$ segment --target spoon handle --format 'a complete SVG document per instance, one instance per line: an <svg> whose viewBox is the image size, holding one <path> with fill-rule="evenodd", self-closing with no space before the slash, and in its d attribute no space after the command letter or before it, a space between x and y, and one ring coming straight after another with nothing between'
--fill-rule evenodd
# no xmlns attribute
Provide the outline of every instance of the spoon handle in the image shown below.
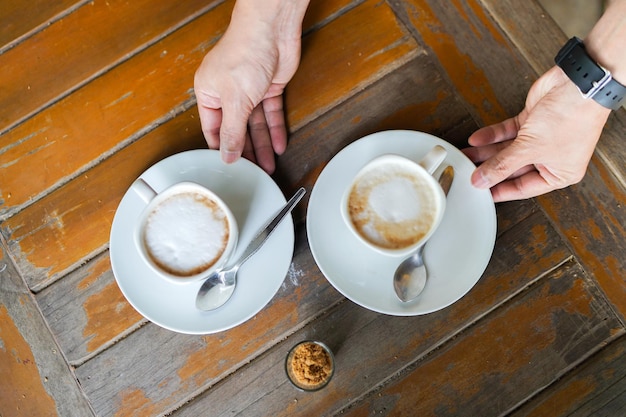
<svg viewBox="0 0 626 417"><path fill-rule="evenodd" d="M305 189L301 187L287 203L261 228L257 234L249 244L243 253L234 265L240 265L243 263L258 250L286 215L290 212L306 193Z"/></svg>

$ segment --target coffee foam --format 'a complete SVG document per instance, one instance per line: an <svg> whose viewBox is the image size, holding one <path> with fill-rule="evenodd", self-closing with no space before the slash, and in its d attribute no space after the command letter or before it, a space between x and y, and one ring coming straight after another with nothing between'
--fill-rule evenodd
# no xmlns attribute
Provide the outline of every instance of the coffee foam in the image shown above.
<svg viewBox="0 0 626 417"><path fill-rule="evenodd" d="M387 249L401 249L413 245L429 233L436 221L440 208L440 200L425 175L416 172L414 168L402 163L385 162L361 173L351 189L348 199L348 212L354 226L358 233L366 240L377 246Z"/></svg>
<svg viewBox="0 0 626 417"><path fill-rule="evenodd" d="M228 217L216 201L205 195L189 191L185 191L170 196L156 206L147 218L144 230L143 238L147 252L152 261L162 269L174 275L185 277L194 275L213 266L220 258L226 249L230 233Z"/></svg>

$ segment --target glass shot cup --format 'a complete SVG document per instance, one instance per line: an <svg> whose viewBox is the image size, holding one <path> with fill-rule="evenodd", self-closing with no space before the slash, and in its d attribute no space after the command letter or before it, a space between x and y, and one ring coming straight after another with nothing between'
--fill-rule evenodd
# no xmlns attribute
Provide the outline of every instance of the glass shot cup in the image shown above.
<svg viewBox="0 0 626 417"><path fill-rule="evenodd" d="M317 391L325 387L330 381L334 375L335 365L334 355L328 346L321 342L310 340L305 340L297 344L290 349L285 361L285 369L288 378L293 385L300 390L310 392Z"/></svg>

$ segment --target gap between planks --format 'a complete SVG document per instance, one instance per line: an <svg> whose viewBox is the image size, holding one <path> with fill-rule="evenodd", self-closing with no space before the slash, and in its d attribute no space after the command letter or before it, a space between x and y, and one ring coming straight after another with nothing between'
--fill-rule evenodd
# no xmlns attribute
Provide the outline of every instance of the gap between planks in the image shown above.
<svg viewBox="0 0 626 417"><path fill-rule="evenodd" d="M449 342L453 340L473 327L480 321L506 305L513 299L524 293L530 288L536 285L546 277L568 263L577 261L574 256L570 255L552 267L528 282L526 285L513 292L499 302L475 317L466 323L461 327L440 340L404 366L368 390L363 392L360 396L355 398L340 409L334 411L333 415L343 414L344 412L361 404L365 401L373 394L383 389L394 381L411 372L417 367L419 363L429 356L433 354ZM551 385L572 369L567 368L567 372L560 374L552 381L547 386ZM542 391L546 387L542 387L523 402L535 396L537 393ZM584 359L576 362L576 365L583 362L589 354ZM626 334L626 329L619 334ZM516 407L523 405L517 404Z"/></svg>

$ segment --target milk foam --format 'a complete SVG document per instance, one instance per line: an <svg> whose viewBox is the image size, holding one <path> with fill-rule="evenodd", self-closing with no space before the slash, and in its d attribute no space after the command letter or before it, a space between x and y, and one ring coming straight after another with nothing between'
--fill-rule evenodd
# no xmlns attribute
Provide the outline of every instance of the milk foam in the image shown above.
<svg viewBox="0 0 626 417"><path fill-rule="evenodd" d="M200 272L210 267L218 261L226 248L229 237L229 225L227 216L217 203L207 196L195 192L185 191L169 197L156 206L147 218L144 233L144 242L149 256L158 266L170 273L180 276L190 276Z"/></svg>
<svg viewBox="0 0 626 417"><path fill-rule="evenodd" d="M358 233L368 241L378 246L389 249L401 249L414 244L428 234L435 223L440 209L440 200L430 184L424 173L419 172L409 164L386 162L361 173L351 190L348 200L348 210L353 223Z"/></svg>

